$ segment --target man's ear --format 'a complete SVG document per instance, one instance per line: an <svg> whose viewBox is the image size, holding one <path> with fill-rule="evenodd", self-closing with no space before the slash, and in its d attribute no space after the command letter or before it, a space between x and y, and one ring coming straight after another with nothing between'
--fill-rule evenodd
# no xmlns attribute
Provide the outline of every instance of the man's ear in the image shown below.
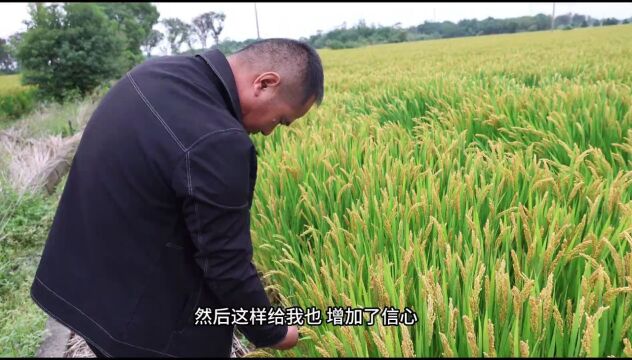
<svg viewBox="0 0 632 360"><path fill-rule="evenodd" d="M280 86L281 78L279 74L275 72L266 72L259 75L254 81L255 93L256 96L260 95L263 91L267 91L272 89L276 90Z"/></svg>

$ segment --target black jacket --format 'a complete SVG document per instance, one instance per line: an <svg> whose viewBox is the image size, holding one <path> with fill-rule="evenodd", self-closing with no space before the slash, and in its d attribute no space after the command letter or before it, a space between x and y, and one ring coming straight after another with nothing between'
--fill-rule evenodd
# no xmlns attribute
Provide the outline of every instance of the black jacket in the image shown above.
<svg viewBox="0 0 632 360"><path fill-rule="evenodd" d="M230 356L233 326L195 325L198 308L268 308L270 304L252 261L252 247L250 235L250 210L257 173L256 150L242 124L241 111L234 78L227 60L221 52L214 50L193 56L171 56L147 60L123 76L103 98L87 125L77 150L31 290L31 297L43 310L110 356ZM282 341L287 331L286 325L237 325L246 337L258 347L266 347Z"/></svg>

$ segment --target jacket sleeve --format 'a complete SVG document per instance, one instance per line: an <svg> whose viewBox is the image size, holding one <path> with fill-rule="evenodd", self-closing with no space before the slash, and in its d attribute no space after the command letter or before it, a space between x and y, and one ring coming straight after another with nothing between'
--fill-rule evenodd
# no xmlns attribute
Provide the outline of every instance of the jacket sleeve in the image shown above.
<svg viewBox="0 0 632 360"><path fill-rule="evenodd" d="M183 198L183 214L193 242L195 246L195 261L201 267L207 285L225 307L235 309L242 308L249 311L254 308L264 308L269 309L271 305L252 261L253 251L250 232L250 158L254 152L253 146L246 134L237 130L225 130L219 133L208 136L197 143L185 153L175 169L173 184L176 193ZM276 344L284 338L287 332L287 325L238 325L239 330L257 347L268 347Z"/></svg>

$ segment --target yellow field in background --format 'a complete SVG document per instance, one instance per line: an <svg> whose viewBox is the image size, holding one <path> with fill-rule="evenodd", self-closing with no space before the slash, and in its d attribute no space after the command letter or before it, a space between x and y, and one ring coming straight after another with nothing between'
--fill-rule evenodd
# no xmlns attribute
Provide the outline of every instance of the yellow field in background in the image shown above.
<svg viewBox="0 0 632 360"><path fill-rule="evenodd" d="M13 92L17 90L25 89L28 88L20 84L20 74L14 75L0 75L0 97L5 93Z"/></svg>

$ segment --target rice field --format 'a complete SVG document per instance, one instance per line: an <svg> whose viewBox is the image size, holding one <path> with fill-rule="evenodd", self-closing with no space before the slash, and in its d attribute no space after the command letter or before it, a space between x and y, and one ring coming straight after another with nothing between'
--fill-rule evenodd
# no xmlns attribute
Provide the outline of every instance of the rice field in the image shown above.
<svg viewBox="0 0 632 360"><path fill-rule="evenodd" d="M555 357L632 356L632 25L392 44L350 50L320 51L325 67L326 90L324 104L288 128L278 129L270 137L254 136L259 153L259 171L251 222L256 264L263 273L271 297L285 307L318 308L326 316L328 307L413 309L419 319L414 325L384 326L380 317L370 326L336 326L323 320L321 326L301 326L302 339L294 350L267 352L272 355L304 357L477 356Z"/></svg>
<svg viewBox="0 0 632 360"><path fill-rule="evenodd" d="M22 90L28 88L22 85L21 86L20 74L14 75L0 75L0 95L1 97L4 93L11 92L18 90Z"/></svg>

